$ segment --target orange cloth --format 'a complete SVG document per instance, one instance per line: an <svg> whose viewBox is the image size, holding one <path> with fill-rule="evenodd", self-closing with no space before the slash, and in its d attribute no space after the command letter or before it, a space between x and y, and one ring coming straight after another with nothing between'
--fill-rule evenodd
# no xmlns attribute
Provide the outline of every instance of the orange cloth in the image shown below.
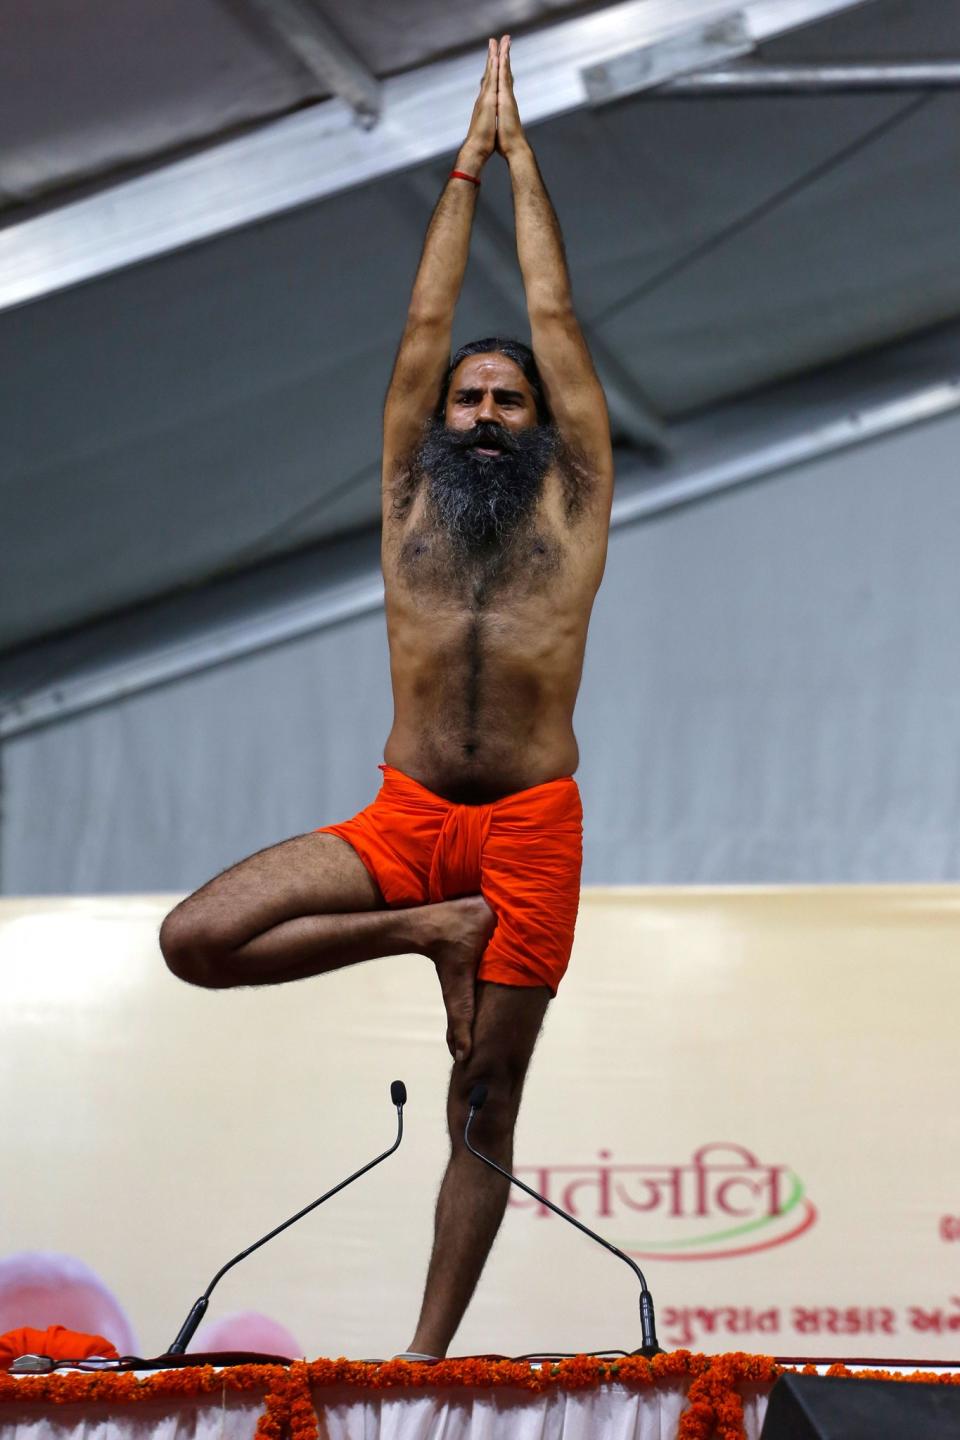
<svg viewBox="0 0 960 1440"><path fill-rule="evenodd" d="M103 1336L74 1331L60 1325L53 1325L44 1330L28 1327L12 1330L0 1335L0 1370L6 1370L20 1355L31 1354L45 1355L55 1360L77 1360L97 1356L119 1358L115 1345Z"/></svg>
<svg viewBox="0 0 960 1440"><path fill-rule="evenodd" d="M555 993L569 961L579 901L582 852L582 811L578 788L571 777L554 780L484 805L455 804L439 796L395 768L381 764L384 780L375 801L349 821L321 828L317 833L333 833L348 842L359 856L390 906L411 906L482 893L497 918L497 926L482 955L477 979L515 986L548 986Z"/></svg>

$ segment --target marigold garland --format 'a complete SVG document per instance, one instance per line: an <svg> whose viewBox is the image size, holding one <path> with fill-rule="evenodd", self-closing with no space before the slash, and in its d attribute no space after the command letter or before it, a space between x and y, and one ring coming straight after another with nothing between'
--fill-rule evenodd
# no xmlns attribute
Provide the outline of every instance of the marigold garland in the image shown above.
<svg viewBox="0 0 960 1440"><path fill-rule="evenodd" d="M0 1372L0 1402L67 1404L88 1401L115 1404L136 1403L159 1399L196 1398L229 1390L242 1392L271 1390L274 1377L286 1377L285 1367L248 1364L217 1371L211 1365L137 1375L130 1372L60 1373L39 1376L15 1377Z"/></svg>
<svg viewBox="0 0 960 1440"><path fill-rule="evenodd" d="M733 1352L712 1358L712 1363L692 1380L688 1392L688 1404L681 1416L676 1440L745 1440L743 1403L738 1386L744 1383L771 1383L782 1373L784 1368L769 1357Z"/></svg>
<svg viewBox="0 0 960 1440"><path fill-rule="evenodd" d="M687 1405L680 1418L677 1440L745 1440L742 1386L770 1384L788 1369L768 1357L735 1352L711 1357L682 1350L646 1359L635 1355L612 1360L584 1354L537 1366L521 1361L471 1358L416 1365L396 1360L375 1363L326 1358L284 1366L248 1364L218 1370L207 1366L137 1375L130 1373L63 1373L17 1378L0 1372L0 1403L63 1404L82 1402L123 1404L162 1399L192 1399L232 1392L259 1394L263 1404L254 1440L318 1440L319 1426L312 1392L334 1386L373 1390L457 1387L509 1387L536 1393L558 1388L577 1392L610 1383L635 1389L688 1382ZM906 1375L880 1370L852 1370L839 1362L829 1367L828 1376L847 1379L890 1379L907 1382L960 1383L960 1374L917 1372ZM802 1373L819 1373L814 1366L806 1365Z"/></svg>
<svg viewBox="0 0 960 1440"><path fill-rule="evenodd" d="M289 1432L290 1440L318 1440L319 1428L316 1413L311 1395L308 1368L305 1362L300 1361L293 1365L287 1375L287 1390L289 1398Z"/></svg>
<svg viewBox="0 0 960 1440"><path fill-rule="evenodd" d="M290 1428L290 1408L284 1376L282 1380L269 1390L265 1397L264 1409L259 1418L255 1432L255 1440L283 1440Z"/></svg>

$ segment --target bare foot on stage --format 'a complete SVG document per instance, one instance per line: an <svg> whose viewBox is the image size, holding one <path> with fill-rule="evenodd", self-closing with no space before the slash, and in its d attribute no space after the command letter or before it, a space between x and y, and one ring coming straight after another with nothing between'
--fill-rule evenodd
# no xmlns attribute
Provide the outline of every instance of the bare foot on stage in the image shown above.
<svg viewBox="0 0 960 1440"><path fill-rule="evenodd" d="M496 925L496 918L481 894L433 905L422 913L429 914L437 929L437 938L425 945L425 952L435 964L448 1020L446 1041L451 1054L458 1062L466 1060L471 1050L476 974L482 953Z"/></svg>

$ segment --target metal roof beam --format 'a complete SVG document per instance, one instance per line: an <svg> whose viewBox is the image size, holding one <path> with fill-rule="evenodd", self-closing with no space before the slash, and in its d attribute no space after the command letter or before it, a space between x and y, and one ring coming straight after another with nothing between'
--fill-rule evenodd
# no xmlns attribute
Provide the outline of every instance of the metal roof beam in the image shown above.
<svg viewBox="0 0 960 1440"><path fill-rule="evenodd" d="M385 80L380 87L380 122L367 132L358 127L352 106L340 97L294 113L250 132L0 231L0 309L8 308L411 167L455 150L462 139L476 94L479 55L472 53ZM625 49L658 42L682 29L731 15L730 0L686 0L679 26L677 0L626 0L622 3L554 24L516 39L511 53L526 124L531 126L587 104L582 68L606 61ZM753 43L859 4L865 0L745 0L740 6Z"/></svg>
<svg viewBox="0 0 960 1440"><path fill-rule="evenodd" d="M368 129L378 121L382 107L381 87L376 78L336 31L315 0L243 0L247 5L258 13L274 33L324 87L349 105L360 125Z"/></svg>
<svg viewBox="0 0 960 1440"><path fill-rule="evenodd" d="M705 70L673 79L657 90L655 96L698 97L740 97L747 95L811 94L904 91L912 92L960 88L960 61L917 63L882 63L772 66L754 63Z"/></svg>
<svg viewBox="0 0 960 1440"><path fill-rule="evenodd" d="M749 54L754 48L754 40L743 10L690 26L659 41L625 50L583 70L584 87L591 105L598 106L642 91L661 88L675 78Z"/></svg>

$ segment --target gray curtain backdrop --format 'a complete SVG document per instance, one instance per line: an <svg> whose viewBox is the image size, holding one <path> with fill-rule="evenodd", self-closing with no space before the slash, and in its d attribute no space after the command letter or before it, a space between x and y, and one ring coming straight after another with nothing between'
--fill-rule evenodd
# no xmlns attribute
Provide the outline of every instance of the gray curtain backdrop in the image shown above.
<svg viewBox="0 0 960 1440"><path fill-rule="evenodd" d="M960 419L950 417L615 532L592 626L577 720L586 821L585 882L714 884L960 880ZM383 616L378 612L10 740L2 748L3 796L0 873L6 894L186 891L250 852L355 811L371 798L391 713Z"/></svg>

